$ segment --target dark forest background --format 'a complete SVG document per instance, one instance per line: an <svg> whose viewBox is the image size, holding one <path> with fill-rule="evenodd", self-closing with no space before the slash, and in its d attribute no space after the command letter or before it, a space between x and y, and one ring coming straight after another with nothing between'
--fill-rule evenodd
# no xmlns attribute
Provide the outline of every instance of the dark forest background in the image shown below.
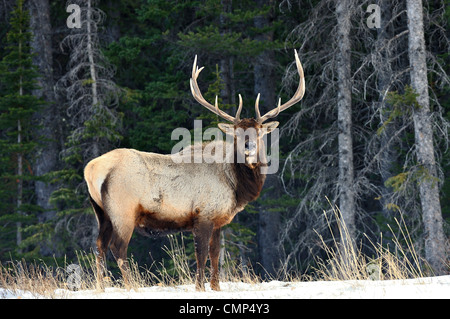
<svg viewBox="0 0 450 319"><path fill-rule="evenodd" d="M170 139L172 130L178 127L193 128L194 119L203 119L203 129L216 125L219 119L194 101L190 93L189 80L194 56L198 54L199 66L205 66L200 84L207 100L212 101L218 94L220 107L234 115L239 93L244 99L243 117L254 117L254 100L260 91L262 113L275 107L279 96L285 103L297 89L298 79L294 59L294 49L298 50L305 71L306 93L302 101L280 114L280 167L278 173L268 177L261 197L236 216L234 221L222 231L222 249L229 258L260 273L275 276L283 272L308 272L318 256L326 258L319 236L327 243L333 243L331 231L341 227L332 214L336 204L348 228L350 240L369 257L374 255L372 241L394 251L402 243L402 230L395 220L404 220L415 249L437 275L448 272L450 205L450 160L448 133L450 115L449 40L450 2L446 0L421 1L289 0L189 0L77 0L69 1L29 0L0 0L0 262L19 259L53 262L77 259L76 251L91 252L96 240L97 224L89 203L82 170L89 160L117 147L135 148L147 152L169 153L176 142ZM161 247L168 245L168 237L149 239L134 234L128 252L141 265L150 265L169 258ZM71 3L80 6L80 28L70 28L72 10L65 11ZM192 240L184 240L191 262L195 263Z"/></svg>

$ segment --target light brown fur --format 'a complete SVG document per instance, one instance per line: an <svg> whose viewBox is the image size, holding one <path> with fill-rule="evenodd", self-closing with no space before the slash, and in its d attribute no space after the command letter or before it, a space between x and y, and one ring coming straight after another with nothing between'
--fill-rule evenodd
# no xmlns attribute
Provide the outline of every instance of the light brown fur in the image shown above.
<svg viewBox="0 0 450 319"><path fill-rule="evenodd" d="M305 91L305 84L303 70L296 50L295 59L300 79L298 89L292 98L281 106L281 99L277 107L261 116L259 110L259 94L255 103L256 119L240 119L243 102L239 94L239 106L234 118L219 109L217 96L214 106L204 99L198 86L197 79L202 69L197 67L197 56L194 61L190 83L192 95L202 106L233 124L218 123L219 128L227 134L234 137L233 151L224 163L218 163L211 156L201 163L173 161L173 156L142 152L130 149L116 149L89 162L85 168L85 179L88 186L91 202L99 224L99 234L97 240L98 255L96 260L98 285L101 289L106 252L109 246L122 272L126 286L129 281L129 267L126 259L128 243L135 228L144 234L161 233L172 231L192 231L194 236L197 265L196 290L204 290L204 270L208 253L211 261L211 289L220 290L218 262L220 247L220 228L231 222L236 213L244 209L248 202L256 199L259 195L266 177L260 170L266 163L264 156L262 137L276 128L279 122L263 123L301 100ZM181 153L181 157L191 157L188 151L198 148L204 148L206 145L196 145ZM241 131L252 128L256 133L254 137L245 136ZM245 163L238 163L236 159L245 157ZM249 145L241 151L239 145Z"/></svg>
<svg viewBox="0 0 450 319"><path fill-rule="evenodd" d="M243 209L248 202L257 198L264 182L265 176L259 174L257 165L238 164L229 159L222 163L178 163L174 162L171 155L142 152L131 149L116 149L88 162L84 173L90 196L99 224L97 267L99 281L98 285L101 289L106 251L109 244L122 272L126 286L129 274L126 252L128 244L134 229L141 233L151 235L163 234L175 231L193 231L196 243L198 268L197 275L197 289L203 290L203 271L209 244L219 245L220 228L230 222L236 214ZM193 158L194 148L204 148L206 144L192 146L177 155ZM217 265L219 247L211 247L210 251L213 268ZM219 290L218 269L213 269L212 288ZM228 156L236 157L235 152Z"/></svg>

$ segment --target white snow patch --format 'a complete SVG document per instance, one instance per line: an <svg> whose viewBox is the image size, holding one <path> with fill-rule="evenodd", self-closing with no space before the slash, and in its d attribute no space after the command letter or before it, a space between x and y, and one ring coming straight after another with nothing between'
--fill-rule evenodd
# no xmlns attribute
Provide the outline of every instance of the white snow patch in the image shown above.
<svg viewBox="0 0 450 319"><path fill-rule="evenodd" d="M406 299L413 298L426 299L431 298L450 299L450 276L441 276L415 279L382 281L333 281L289 282L273 281L254 284L234 282L221 282L221 292L212 291L207 283L205 292L197 292L194 285L183 285L171 287L154 286L127 291L126 289L114 288L106 288L104 292L93 290L72 291L63 289L55 290L53 298L74 299L189 299L300 299L323 298L332 299L347 298L354 299L368 298L372 299L395 298ZM0 287L0 298L18 298L25 299L46 298L27 291L10 291Z"/></svg>

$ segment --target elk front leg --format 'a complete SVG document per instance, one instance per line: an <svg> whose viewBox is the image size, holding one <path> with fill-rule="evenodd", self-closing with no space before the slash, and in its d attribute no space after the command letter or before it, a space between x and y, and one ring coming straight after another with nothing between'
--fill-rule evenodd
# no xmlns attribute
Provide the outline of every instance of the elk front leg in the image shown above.
<svg viewBox="0 0 450 319"><path fill-rule="evenodd" d="M116 232L113 234L113 238L111 244L111 250L115 258L121 272L125 288L129 291L131 288L131 274L129 264L127 258L127 250L129 242L131 238L133 228L129 227L127 228L123 227L122 233L120 234Z"/></svg>
<svg viewBox="0 0 450 319"><path fill-rule="evenodd" d="M196 291L204 291L204 272L207 258L208 254L208 248L211 236L213 229L213 224L210 222L201 222L195 225L193 230L195 249L197 265L196 280Z"/></svg>
<svg viewBox="0 0 450 319"><path fill-rule="evenodd" d="M210 242L210 246L209 251L211 267L211 289L216 291L220 291L219 278L219 266L220 244L220 234L221 230L222 229L218 228L213 231L212 236Z"/></svg>
<svg viewBox="0 0 450 319"><path fill-rule="evenodd" d="M115 240L111 246L111 251L112 251L122 275L124 285L127 290L131 290L131 274L129 264L127 258L127 244L125 244L119 240Z"/></svg>

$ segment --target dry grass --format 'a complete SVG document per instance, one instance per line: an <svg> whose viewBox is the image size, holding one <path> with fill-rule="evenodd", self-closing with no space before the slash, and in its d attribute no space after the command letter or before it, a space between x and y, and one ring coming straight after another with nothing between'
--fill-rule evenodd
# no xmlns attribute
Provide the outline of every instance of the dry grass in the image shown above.
<svg viewBox="0 0 450 319"><path fill-rule="evenodd" d="M142 269L148 278L151 278L150 282L154 284L167 286L184 285L191 285L195 283L195 272L196 266L191 264L185 248L184 236L177 236L169 235L169 245L162 248L170 258L171 262L169 266L162 263L158 265L153 265L153 271L150 269ZM224 255L224 263L220 270L220 281L252 283L260 282L261 280L253 269L243 265L230 257L228 253ZM134 267L133 276L136 276L138 272L136 267ZM205 270L208 276L208 266ZM138 287L143 287L141 286L138 280Z"/></svg>
<svg viewBox="0 0 450 319"><path fill-rule="evenodd" d="M96 290L96 268L94 255L81 252L77 254L77 262L72 264L66 262L61 266L50 267L41 262L28 264L24 261L10 261L0 265L0 287L13 294L25 291L37 298L56 298L58 289L82 290ZM195 268L190 263L185 248L183 235L180 240L175 236L169 236L169 245L162 248L167 253L171 260L170 266L162 262L158 265L153 264L150 268L142 268L131 258L129 259L131 275L130 280L130 288L136 290L143 287L160 286L193 285L195 281ZM244 268L227 256L221 271L221 281L253 283L260 282L259 278L252 269ZM121 276L115 280L110 272L106 278L104 278L106 287L124 288Z"/></svg>
<svg viewBox="0 0 450 319"><path fill-rule="evenodd" d="M402 236L399 240L395 235L392 239L395 245L395 254L383 246L382 236L378 242L374 243L366 236L373 248L375 255L370 258L364 255L356 245L350 241L340 241L335 237L331 228L331 222L327 221L332 235L332 245L326 245L322 236L318 235L321 241L321 244L327 256L326 260L316 258L317 266L315 270L317 278L328 281L339 280L393 280L413 278L421 278L427 276L432 275L431 270L426 261L418 255L416 251L402 214L400 220L395 220ZM338 208L333 208L334 215L339 226L339 238L348 238L348 231L345 223L341 220ZM393 235L393 229L388 225ZM399 243L401 239L404 244Z"/></svg>
<svg viewBox="0 0 450 319"><path fill-rule="evenodd" d="M38 262L28 263L24 261L11 261L4 263L0 263L0 288L3 288L13 293L19 291L25 291L36 297L54 298L56 289L90 289L94 289L96 281L93 270L95 267L92 256L82 253L78 254L78 260L77 264L69 264L67 263L63 266L58 266L55 260L56 266L48 266L43 262Z"/></svg>
<svg viewBox="0 0 450 319"><path fill-rule="evenodd" d="M365 256L357 246L349 241L340 240L344 236L348 236L348 232L340 217L339 209L334 209L334 214L339 226L339 232L335 239L329 220L328 222L332 236L332 245L326 245L324 239L318 234L323 248L327 256L325 260L317 258L313 275L303 276L284 274L282 280L287 281L324 280L328 281L343 280L390 280L395 279L418 278L430 275L426 262L420 258L415 249L410 235L402 218L396 221L402 235L403 246L394 235L394 241L396 248L394 254L383 246L382 241L375 243L371 243L376 253L371 259ZM61 289L96 290L96 273L95 258L93 254L79 253L76 264L70 264L66 262L61 266L50 267L42 263L36 263L28 264L24 261L8 262L0 265L0 287L12 292L25 291L36 297L56 298L55 290ZM189 262L184 243L184 237L170 236L168 246L162 247L171 259L170 266L163 263L157 265L153 264L149 269L141 267L130 257L131 278L130 287L136 290L142 287L157 286L169 286L195 284L195 268ZM228 282L258 283L262 281L253 269L247 267L225 255L225 262L221 270L221 282ZM121 278L117 280L109 280L106 287L123 287ZM106 278L114 278L111 274Z"/></svg>
<svg viewBox="0 0 450 319"><path fill-rule="evenodd" d="M9 262L4 265L0 263L0 286L12 292L21 290L23 291L27 291L36 297L45 296L53 297L55 289L60 288L63 281L60 273L54 271L49 267L42 266L35 264L28 264L24 261L19 261L15 262Z"/></svg>

